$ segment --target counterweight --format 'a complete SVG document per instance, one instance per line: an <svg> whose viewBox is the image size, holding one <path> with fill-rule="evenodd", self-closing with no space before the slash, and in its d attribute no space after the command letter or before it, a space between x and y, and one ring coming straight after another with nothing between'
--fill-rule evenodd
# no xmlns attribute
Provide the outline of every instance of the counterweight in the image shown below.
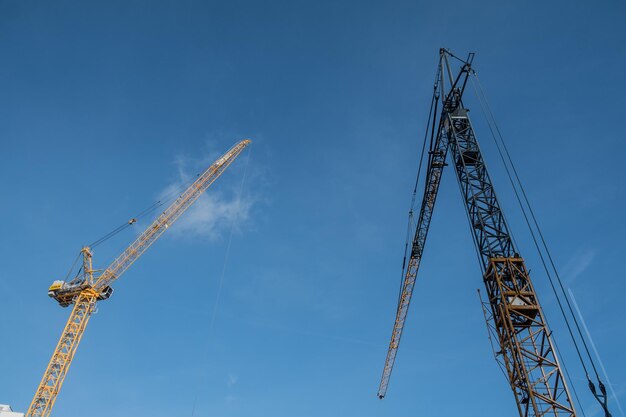
<svg viewBox="0 0 626 417"><path fill-rule="evenodd" d="M385 396L413 289L431 217L446 154L455 170L481 264L491 312L489 325L496 331L500 348L498 359L506 370L521 417L540 417L546 415L575 417L576 413L557 358L546 322L524 261L517 251L483 159L467 110L463 105L462 98L471 68L472 54L455 77L450 71L449 52L441 49L437 85L442 97L440 117L432 123L438 127L431 140L431 148L440 153L434 154L431 149L426 177L426 186L410 258L406 271L392 335L378 394L381 399ZM436 155L442 155L442 159L434 161ZM449 89L443 88L449 82Z"/></svg>

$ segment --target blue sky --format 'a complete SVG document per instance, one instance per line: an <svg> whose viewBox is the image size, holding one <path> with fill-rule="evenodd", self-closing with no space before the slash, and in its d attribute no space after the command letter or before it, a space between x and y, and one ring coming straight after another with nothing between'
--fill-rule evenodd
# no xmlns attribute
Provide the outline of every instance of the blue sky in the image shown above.
<svg viewBox="0 0 626 417"><path fill-rule="evenodd" d="M513 398L491 355L476 289L483 285L452 170L445 173L413 303L387 398L380 402L375 396L395 312L407 211L440 47L445 46L462 55L475 50L476 66L565 281L575 295L617 393L626 403L626 326L621 308L626 287L620 262L625 248L624 138L621 129L626 58L626 7L623 2L511 2L323 1L214 2L42 2L0 1L0 115L0 175L3 192L0 278L1 356L0 401L25 411L69 313L46 297L50 281L63 277L80 248L132 217L245 136L255 141L203 199L116 283L114 296L93 316L53 414L68 417L191 416L196 397L195 416L255 417L467 415L496 416L516 413ZM598 410L588 393L539 264L477 105L468 97L479 138L505 210L532 272L549 320L573 376L587 417L596 417ZM101 267L139 233L145 221L95 250L95 265Z"/></svg>

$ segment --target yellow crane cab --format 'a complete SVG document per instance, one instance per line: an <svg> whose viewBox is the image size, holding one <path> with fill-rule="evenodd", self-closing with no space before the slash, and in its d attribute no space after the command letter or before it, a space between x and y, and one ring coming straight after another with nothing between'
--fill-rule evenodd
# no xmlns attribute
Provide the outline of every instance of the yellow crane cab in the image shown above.
<svg viewBox="0 0 626 417"><path fill-rule="evenodd" d="M66 281L55 280L49 288L48 293L49 297L54 298L62 307L66 307L73 303L74 298L82 291L90 287L90 285L85 282L81 282L74 284L64 282ZM98 300L106 300L113 294L113 290L110 286L106 286L98 295Z"/></svg>
<svg viewBox="0 0 626 417"><path fill-rule="evenodd" d="M54 297L57 291L63 288L64 282L65 281L60 280L56 280L51 284L50 288L49 286L48 294L50 297Z"/></svg>
<svg viewBox="0 0 626 417"><path fill-rule="evenodd" d="M66 307L70 305L78 294L89 286L84 282L80 282L76 284L67 283L67 282L59 280L55 280L49 288L48 293L49 297L55 299L62 307Z"/></svg>

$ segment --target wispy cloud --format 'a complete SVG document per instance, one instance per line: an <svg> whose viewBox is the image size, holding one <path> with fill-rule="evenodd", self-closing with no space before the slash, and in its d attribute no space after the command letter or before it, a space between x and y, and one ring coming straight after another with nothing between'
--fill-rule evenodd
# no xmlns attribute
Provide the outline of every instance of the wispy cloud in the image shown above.
<svg viewBox="0 0 626 417"><path fill-rule="evenodd" d="M239 398L233 395L227 395L224 399L225 403L228 405L235 403L238 399Z"/></svg>
<svg viewBox="0 0 626 417"><path fill-rule="evenodd" d="M255 195L247 191L246 183L248 182L247 173L249 154L243 153L228 169L207 192L203 193L193 205L180 218L170 234L175 237L198 237L213 240L221 238L226 230L240 231L242 226L248 222L253 205L257 199ZM165 200L177 197L196 177L201 172L213 163L222 154L214 151L209 151L204 157L195 158L179 154L174 160L177 170L177 178L160 193L160 200Z"/></svg>
<svg viewBox="0 0 626 417"><path fill-rule="evenodd" d="M172 235L185 236L190 235L212 239L216 239L221 236L222 231L229 227L233 227L238 231L243 223L249 220L251 208L253 204L253 200L249 197L233 195L229 196L224 193L214 192L207 194L203 194L188 211L187 213L178 220L178 225L173 231Z"/></svg>
<svg viewBox="0 0 626 417"><path fill-rule="evenodd" d="M238 376L231 373L229 373L228 376L227 384L229 388L234 386L238 381Z"/></svg>
<svg viewBox="0 0 626 417"><path fill-rule="evenodd" d="M584 273L592 263L595 257L595 251L593 250L589 249L579 253L567 263L563 269L563 277L570 285L573 281Z"/></svg>

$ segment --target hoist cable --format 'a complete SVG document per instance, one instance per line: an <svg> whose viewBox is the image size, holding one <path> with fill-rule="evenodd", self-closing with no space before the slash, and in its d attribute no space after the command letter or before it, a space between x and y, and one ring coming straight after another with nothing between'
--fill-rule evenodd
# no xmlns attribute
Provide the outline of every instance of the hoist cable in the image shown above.
<svg viewBox="0 0 626 417"><path fill-rule="evenodd" d="M233 216L224 258L224 261L220 277L218 289L209 325L209 332L211 332L216 318L222 291L224 279L226 274L226 270L229 260L231 247L237 216ZM237 198L237 209L240 208L247 171L251 153L251 149L248 149L248 157L247 157Z"/></svg>
<svg viewBox="0 0 626 417"><path fill-rule="evenodd" d="M434 127L433 112L436 108L436 103L438 103L439 96L437 90L438 82L436 81L434 86L433 97L432 95L431 101L427 123L426 122L427 129L425 129L424 137L420 157L420 161L418 167L415 184L413 190L411 202L411 211L413 210L415 203L417 190L421 173L425 152L429 131L431 124L431 120ZM436 80L437 80L439 76L438 71L436 76ZM431 145L432 143L432 137L433 135L431 131Z"/></svg>
<svg viewBox="0 0 626 417"><path fill-rule="evenodd" d="M79 260L81 256L81 253L79 252L76 258L68 272L64 280L65 281L67 281Z"/></svg>
<svg viewBox="0 0 626 417"><path fill-rule="evenodd" d="M554 345L556 352L558 358L562 358L560 362L563 368L566 379L574 394L575 399L579 409L581 410L583 417L586 417L582 404L580 400L577 392L576 387L573 383L567 366L564 357L561 353L557 343L556 338L553 338L552 341Z"/></svg>
<svg viewBox="0 0 626 417"><path fill-rule="evenodd" d="M401 300L403 291L406 265L407 257L409 242L412 230L412 226L413 214L412 209L409 213L408 225L407 226L405 243L404 248L404 254L402 264L402 269L401 273L399 290L398 297L398 307L401 303Z"/></svg>
<svg viewBox="0 0 626 417"><path fill-rule="evenodd" d="M550 264L555 274L558 283L564 297L570 313L573 319L580 337L597 379L599 380L599 375L593 359L591 355L585 339L568 297L566 293L561 279L539 225L522 183L520 179L503 137L487 101L486 96L476 73L474 75L485 103L487 109L495 127L512 170L532 219ZM520 201L520 207L524 210ZM513 179L509 176L511 181ZM507 168L507 173L509 173Z"/></svg>
<svg viewBox="0 0 626 417"><path fill-rule="evenodd" d="M178 186L173 190L168 193L161 199L155 202L137 214L128 221L122 224L90 244L89 247L93 248L110 239L127 228L134 224L139 220L145 217L172 200L180 196L181 192L197 179L193 178Z"/></svg>
<svg viewBox="0 0 626 417"><path fill-rule="evenodd" d="M588 375L588 372L566 315L549 272L543 256L526 213L523 206L516 187L513 181L498 142L497 142L491 122L486 116L487 115L484 107L483 100L479 95L473 82L472 83L480 103L481 109L486 118L487 123L506 171L521 209L527 225L547 276L558 303L562 315L565 321L568 331L576 349L578 357L586 375ZM582 411L584 417L585 414L578 396L577 391L570 378L565 359L561 354L555 339L552 339L552 343L554 343L557 354L561 357L561 361L567 381L572 388L578 406Z"/></svg>
<svg viewBox="0 0 626 417"><path fill-rule="evenodd" d="M436 120L436 115L433 117L434 112L438 105L439 96L438 89L440 70L439 68L434 78L435 79L427 123L424 135L415 183L412 194L410 208L408 216L408 222L406 234L404 252L400 282L398 300L398 307L401 303L401 301L404 285L406 265L409 243L411 240L412 231L415 226L414 221L414 214L415 202L425 154L427 141L429 133L429 128L431 131L431 146L432 146L434 131L434 127ZM431 123L432 121L432 130L431 128Z"/></svg>
<svg viewBox="0 0 626 417"><path fill-rule="evenodd" d="M490 345L491 349L497 364L504 377L508 379L508 376L504 366L498 358L498 352L495 347L492 336L492 329L490 326L490 320L488 316L487 309L485 306L486 302L483 301L480 289L477 289L478 296L481 306L486 326L488 338Z"/></svg>
<svg viewBox="0 0 626 417"><path fill-rule="evenodd" d="M551 254L522 183L503 136L496 122L477 74L473 72L476 83L472 82L484 113L490 127L491 133L514 190L517 199L527 224L535 245L556 298L560 309L588 380L589 387L594 396L605 412L605 416L610 417L610 413L607 406L608 397L604 385L601 380L594 361L589 350L586 340L582 333L578 320L574 312ZM601 394L597 394L595 386L591 380L566 315L543 256L544 250L556 278L575 326L600 388ZM539 245L517 190L518 186L522 195L540 239L543 249ZM490 124L493 123L508 160L508 164L504 157L496 136ZM507 165L510 165L516 180L516 185ZM485 109L489 111L489 118ZM477 83L481 94L476 87Z"/></svg>
<svg viewBox="0 0 626 417"><path fill-rule="evenodd" d="M180 197L183 191L189 187L197 179L192 177L185 182L177 186L171 191L166 194L161 199L156 201L128 221L114 229L88 246L92 249L110 239L132 225L138 223L136 222L149 215L161 207ZM110 255L103 264L109 265L115 258L115 255ZM80 274L82 267L81 268L74 279L76 279ZM197 178L200 174L196 174Z"/></svg>
<svg viewBox="0 0 626 417"><path fill-rule="evenodd" d="M526 193L526 192L522 184L505 142L502 134L495 120L487 102L485 95L477 75L476 74L476 79L483 96L492 119L494 120L494 125L498 134L518 184L530 213L532 219L538 232L541 241L546 253L551 266L554 271L561 290L565 298L570 313L574 319L574 322L581 338L597 379L599 380L599 374L589 350L587 344L575 315L559 274L552 257L544 237Z"/></svg>
<svg viewBox="0 0 626 417"><path fill-rule="evenodd" d="M228 240L225 252L223 264L219 280L218 289L216 295L215 300L210 318L207 334L209 337L213 331L213 329L217 314L227 267L229 260L233 236L236 225L237 216L233 216L231 223ZM237 198L237 207L240 208L246 178L251 155L251 149L249 148L247 157ZM201 381L199 379L196 389L191 416L194 417L196 409L196 406L200 391ZM208 342L206 354L208 360Z"/></svg>
<svg viewBox="0 0 626 417"><path fill-rule="evenodd" d="M197 393L194 397L194 399L192 407L191 417L194 417L196 408L196 406L198 398L198 394Z"/></svg>
<svg viewBox="0 0 626 417"><path fill-rule="evenodd" d="M507 163L506 162L501 147L496 138L494 128L491 124L491 122L487 116L483 99L479 94L475 84L472 78L472 84L478 97L481 108L487 120L487 123L498 152L504 164L505 169L518 203L522 211L523 216L531 234L532 239L536 248L542 264L548 278L551 287L555 296L562 315L582 366L586 374L588 375L587 367L583 358L566 313L551 275L535 234L533 230L529 219L514 181Z"/></svg>
<svg viewBox="0 0 626 417"><path fill-rule="evenodd" d="M130 226L129 222L125 222L125 223L112 230L112 231L106 234L97 240L88 245L91 249L96 247L107 240L111 238L125 229L129 226Z"/></svg>
<svg viewBox="0 0 626 417"><path fill-rule="evenodd" d="M587 337L598 361L599 367L602 371L609 388L610 389L617 406L622 416L624 416L624 412L622 408L618 397L608 376L608 374L601 359L598 351L588 329L583 316L572 290L568 287L568 293ZM606 398L603 404L603 408L607 411L606 404ZM604 395L606 396L606 393L601 385L600 388Z"/></svg>
<svg viewBox="0 0 626 417"><path fill-rule="evenodd" d="M459 61L464 64L469 66L470 64L469 62L459 57L454 54L449 50L448 49L444 49L446 54L453 58L457 59Z"/></svg>

